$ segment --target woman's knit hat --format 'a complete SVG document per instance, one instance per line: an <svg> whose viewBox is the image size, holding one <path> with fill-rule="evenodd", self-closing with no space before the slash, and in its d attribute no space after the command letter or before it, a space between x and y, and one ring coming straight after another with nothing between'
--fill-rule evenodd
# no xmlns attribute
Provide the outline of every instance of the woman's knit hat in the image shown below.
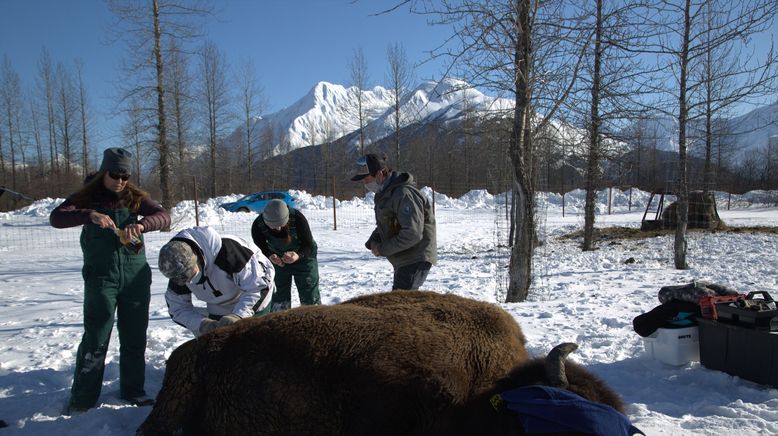
<svg viewBox="0 0 778 436"><path fill-rule="evenodd" d="M132 174L132 153L122 148L114 147L112 148L107 148L104 152L103 160L100 167L100 171L106 171L124 174Z"/></svg>

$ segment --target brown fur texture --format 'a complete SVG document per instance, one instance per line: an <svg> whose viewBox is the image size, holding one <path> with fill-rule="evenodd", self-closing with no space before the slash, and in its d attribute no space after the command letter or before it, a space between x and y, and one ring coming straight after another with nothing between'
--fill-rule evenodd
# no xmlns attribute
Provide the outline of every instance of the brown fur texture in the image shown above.
<svg viewBox="0 0 778 436"><path fill-rule="evenodd" d="M451 295L420 291L400 291L359 297L337 305L305 306L239 322L183 344L170 355L162 388L152 412L138 430L143 435L171 434L181 428L185 434L342 435L420 435L429 433L438 419L446 410L488 390L514 367L527 360L524 337L516 321L498 306Z"/></svg>

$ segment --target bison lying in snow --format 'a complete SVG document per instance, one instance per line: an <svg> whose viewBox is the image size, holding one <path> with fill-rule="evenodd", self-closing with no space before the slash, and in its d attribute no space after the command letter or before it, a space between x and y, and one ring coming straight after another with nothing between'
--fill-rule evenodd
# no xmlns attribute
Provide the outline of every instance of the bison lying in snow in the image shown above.
<svg viewBox="0 0 778 436"><path fill-rule="evenodd" d="M497 306L460 297L429 292L400 292L359 297L341 304L328 306L307 306L242 321L183 344L170 355L162 388L152 412L138 430L143 435L170 434L181 429L186 434L339 435L406 435L448 432L452 407L459 407L493 389L496 381L527 360L524 336L512 317Z"/></svg>

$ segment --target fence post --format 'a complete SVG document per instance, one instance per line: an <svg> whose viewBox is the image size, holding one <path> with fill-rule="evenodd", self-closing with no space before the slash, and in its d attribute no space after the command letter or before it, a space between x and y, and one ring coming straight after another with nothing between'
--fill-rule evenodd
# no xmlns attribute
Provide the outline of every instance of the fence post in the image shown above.
<svg viewBox="0 0 778 436"><path fill-rule="evenodd" d="M609 187L608 190L608 215L612 214L611 213L612 194L612 187Z"/></svg>
<svg viewBox="0 0 778 436"><path fill-rule="evenodd" d="M333 230L337 232L337 222L336 201L335 180L335 176L332 176L332 191L333 213Z"/></svg>
<svg viewBox="0 0 778 436"><path fill-rule="evenodd" d="M565 192L562 192L562 217L565 217Z"/></svg>
<svg viewBox="0 0 778 436"><path fill-rule="evenodd" d="M732 193L728 193L727 208L727 210L730 210L731 194Z"/></svg>
<svg viewBox="0 0 778 436"><path fill-rule="evenodd" d="M629 191L628 209L628 212L631 212L631 208L632 190L632 186L630 186Z"/></svg>
<svg viewBox="0 0 778 436"><path fill-rule="evenodd" d="M195 214L196 226L199 227L199 210L197 189L196 176L192 176L193 181L194 199L195 210Z"/></svg>

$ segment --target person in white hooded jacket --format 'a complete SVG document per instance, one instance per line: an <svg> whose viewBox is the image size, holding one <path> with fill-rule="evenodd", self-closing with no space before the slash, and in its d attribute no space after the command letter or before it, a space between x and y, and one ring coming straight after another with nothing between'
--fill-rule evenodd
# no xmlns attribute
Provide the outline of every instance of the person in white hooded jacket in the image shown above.
<svg viewBox="0 0 778 436"><path fill-rule="evenodd" d="M274 290L274 268L270 260L258 249L237 236L221 235L211 227L192 227L181 231L160 249L158 264L160 271L169 281L165 297L170 315L173 321L191 330L198 336L209 332L219 327L231 324L241 319L269 312L270 303ZM207 315L196 309L192 302L192 296L206 303Z"/></svg>

